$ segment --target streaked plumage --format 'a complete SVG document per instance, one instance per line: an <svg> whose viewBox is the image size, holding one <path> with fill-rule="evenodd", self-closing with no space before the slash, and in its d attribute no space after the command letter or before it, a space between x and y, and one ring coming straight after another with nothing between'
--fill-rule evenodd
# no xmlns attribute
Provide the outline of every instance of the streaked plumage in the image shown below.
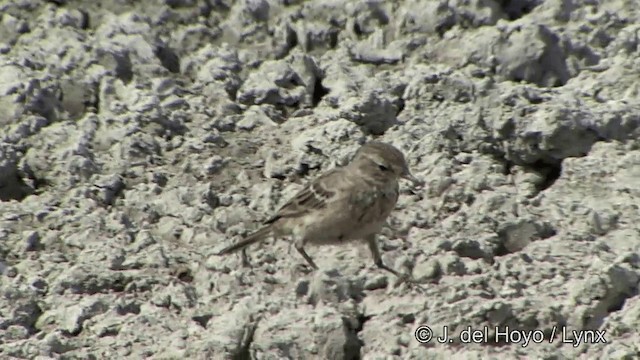
<svg viewBox="0 0 640 360"><path fill-rule="evenodd" d="M420 182L411 175L402 152L391 145L373 140L359 148L350 163L345 166L330 170L309 183L265 222L263 227L238 243L221 250L218 255L229 254L268 237L292 236L296 249L314 269L319 268L303 248L308 244L320 245L327 244L339 244L355 240L362 240L368 243L376 265L399 276L397 272L383 264L375 237L394 208L399 196L398 178L405 178L416 184Z"/></svg>

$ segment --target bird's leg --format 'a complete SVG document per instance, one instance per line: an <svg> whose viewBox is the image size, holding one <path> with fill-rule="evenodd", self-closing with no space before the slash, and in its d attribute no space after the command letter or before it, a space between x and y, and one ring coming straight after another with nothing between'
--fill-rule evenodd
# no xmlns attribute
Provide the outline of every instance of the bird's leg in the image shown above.
<svg viewBox="0 0 640 360"><path fill-rule="evenodd" d="M313 269L318 270L317 266L310 256L308 255L304 249L302 241L296 241L295 243L295 247L298 252L302 255L307 262Z"/></svg>
<svg viewBox="0 0 640 360"><path fill-rule="evenodd" d="M400 282L406 282L412 284L418 284L411 277L410 275L402 274L384 264L381 255L379 248L377 243L375 234L367 237L367 242L370 250L372 254L375 265L379 268L387 271L393 274L400 279Z"/></svg>
<svg viewBox="0 0 640 360"><path fill-rule="evenodd" d="M241 251L242 266L246 268L249 267L251 267L251 262L250 264L249 258L246 252L246 248L243 248Z"/></svg>
<svg viewBox="0 0 640 360"><path fill-rule="evenodd" d="M370 250L372 254L375 265L379 268L387 271L391 273L400 278L402 277L398 272L384 264L381 255L375 236L376 235L372 235L367 238L367 242Z"/></svg>

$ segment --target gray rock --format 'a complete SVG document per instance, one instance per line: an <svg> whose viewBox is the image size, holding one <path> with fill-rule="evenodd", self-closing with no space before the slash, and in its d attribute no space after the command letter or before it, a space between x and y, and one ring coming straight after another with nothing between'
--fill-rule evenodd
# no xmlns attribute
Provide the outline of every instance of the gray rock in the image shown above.
<svg viewBox="0 0 640 360"><path fill-rule="evenodd" d="M433 279L437 279L442 273L442 269L440 263L437 259L429 258L421 261L417 261L415 267L413 271L413 276L417 281L422 282Z"/></svg>
<svg viewBox="0 0 640 360"><path fill-rule="evenodd" d="M34 231L28 231L30 232L23 233L23 238L24 236L25 243L24 247L25 251L35 251L41 249L41 247L40 236L38 232Z"/></svg>
<svg viewBox="0 0 640 360"><path fill-rule="evenodd" d="M60 310L58 314L58 321L61 329L72 335L77 335L82 331L84 322L88 319L106 312L109 308L109 304L100 299L92 299L85 299L78 304Z"/></svg>
<svg viewBox="0 0 640 360"><path fill-rule="evenodd" d="M314 59L305 55L291 56L288 60L268 61L262 64L259 70L251 75L238 91L238 102L245 104L252 104L256 105L267 104L278 106L298 106L311 105L316 78L319 72Z"/></svg>
<svg viewBox="0 0 640 360"><path fill-rule="evenodd" d="M355 296L356 291L353 285L347 280L340 277L338 272L332 271L328 271L326 272L319 272L315 273L309 287L308 303L312 304L325 303L323 304L339 303L347 300Z"/></svg>
<svg viewBox="0 0 640 360"><path fill-rule="evenodd" d="M638 8L628 1L513 1L463 0L439 1L244 1L86 2L81 9L67 1L45 2L26 0L0 4L0 294L0 328L5 336L1 358L303 358L634 358L640 352L638 327L640 128ZM335 166L344 166L362 143L374 139L392 143L404 151L413 174L425 181L420 188L401 183L399 201L380 236L382 256L386 264L425 282L422 286L388 286L396 278L373 266L365 244L307 248L321 269L300 271L301 260L287 236L264 240L238 254L223 257L212 254L250 232L309 181ZM445 325L457 343L462 329L491 329L489 343L494 343L496 325L544 332L545 342L524 346L418 344L413 331L426 324L440 337ZM607 343L573 345L547 339L562 326L569 330L606 330Z"/></svg>

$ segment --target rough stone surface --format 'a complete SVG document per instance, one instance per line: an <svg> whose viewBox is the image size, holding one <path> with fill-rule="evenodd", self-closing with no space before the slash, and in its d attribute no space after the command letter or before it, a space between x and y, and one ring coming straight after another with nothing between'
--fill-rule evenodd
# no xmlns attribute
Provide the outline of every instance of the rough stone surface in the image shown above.
<svg viewBox="0 0 640 360"><path fill-rule="evenodd" d="M634 0L285 1L281 0L82 1L0 0L0 358L63 359L515 359L640 359L640 10ZM216 257L213 253L252 230L305 183L331 167L345 164L360 145L371 138L391 142L406 152L413 173L426 182L419 190L402 186L402 196L379 240L385 262L423 281L422 288L404 285L374 267L365 244L307 249L322 269L311 273L285 239L270 240L247 250L247 256ZM424 334L428 325L436 338L447 332L451 341L420 343L414 334ZM480 341L469 343L469 330L481 332Z"/></svg>

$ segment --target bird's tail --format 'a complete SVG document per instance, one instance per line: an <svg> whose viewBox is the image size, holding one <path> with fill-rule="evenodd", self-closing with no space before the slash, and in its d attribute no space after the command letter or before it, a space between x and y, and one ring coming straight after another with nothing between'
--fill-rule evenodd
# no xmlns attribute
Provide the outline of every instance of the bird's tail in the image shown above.
<svg viewBox="0 0 640 360"><path fill-rule="evenodd" d="M256 231L237 243L229 246L223 249L216 254L219 255L223 255L232 253L242 249L249 245L265 239L270 235L271 231L271 226L266 226Z"/></svg>

